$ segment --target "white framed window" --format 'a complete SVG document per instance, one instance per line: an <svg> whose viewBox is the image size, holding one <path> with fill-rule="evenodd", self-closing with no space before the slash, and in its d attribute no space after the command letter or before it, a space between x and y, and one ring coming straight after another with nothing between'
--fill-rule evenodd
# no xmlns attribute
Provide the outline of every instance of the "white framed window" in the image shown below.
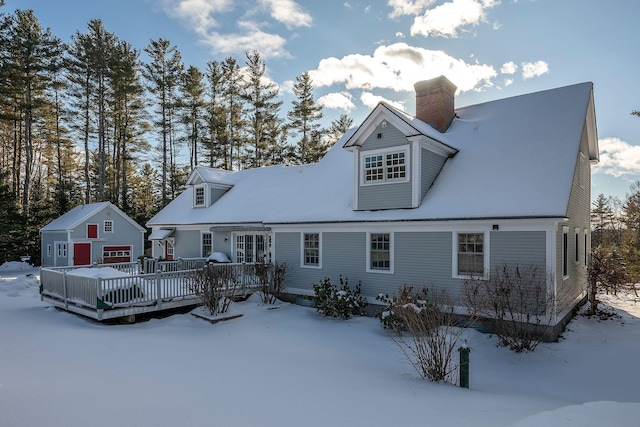
<svg viewBox="0 0 640 427"><path fill-rule="evenodd" d="M394 270L393 255L393 233L367 233L367 272L375 272L392 274Z"/></svg>
<svg viewBox="0 0 640 427"><path fill-rule="evenodd" d="M409 150L408 146L403 146L392 149L388 149L365 151L360 154L361 158L361 185L369 185L390 183L405 182L409 181Z"/></svg>
<svg viewBox="0 0 640 427"><path fill-rule="evenodd" d="M50 257L52 253L52 248L51 244L48 244L47 247L47 257Z"/></svg>
<svg viewBox="0 0 640 427"><path fill-rule="evenodd" d="M201 256L204 257L208 257L212 252L212 233L208 232L205 232L201 233Z"/></svg>
<svg viewBox="0 0 640 427"><path fill-rule="evenodd" d="M302 233L302 267L306 267L321 268L321 233Z"/></svg>
<svg viewBox="0 0 640 427"><path fill-rule="evenodd" d="M66 258L67 256L67 244L65 243L57 243L56 246L56 256L59 257Z"/></svg>
<svg viewBox="0 0 640 427"><path fill-rule="evenodd" d="M104 233L113 233L114 231L114 224L113 220L105 220L103 225L103 229Z"/></svg>
<svg viewBox="0 0 640 427"><path fill-rule="evenodd" d="M487 251L488 245L488 233L482 232L460 232L454 234L454 252L453 261L454 269L453 273L454 277L463 278L471 277L482 278L488 277L489 263L489 259Z"/></svg>
<svg viewBox="0 0 640 427"><path fill-rule="evenodd" d="M201 207L205 206L205 187L203 186L196 186L198 187L194 187L194 206L197 207Z"/></svg>
<svg viewBox="0 0 640 427"><path fill-rule="evenodd" d="M569 256L568 251L569 243L568 239L569 231L569 227L563 227L562 232L562 271L563 279L568 278L569 272Z"/></svg>

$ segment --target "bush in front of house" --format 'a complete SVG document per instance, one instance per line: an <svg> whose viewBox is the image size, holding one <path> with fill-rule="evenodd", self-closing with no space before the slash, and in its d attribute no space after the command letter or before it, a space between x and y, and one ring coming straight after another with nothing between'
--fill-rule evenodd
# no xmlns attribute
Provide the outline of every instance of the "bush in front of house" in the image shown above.
<svg viewBox="0 0 640 427"><path fill-rule="evenodd" d="M500 345L508 347L516 352L533 351L543 338L545 331L551 322L552 316L550 315L553 305L552 297L547 293L547 283L552 282L552 278L542 267L535 265L504 264L496 267L488 278L481 277L465 280L464 288L465 302L469 311L484 321L489 330L498 336Z"/></svg>
<svg viewBox="0 0 640 427"><path fill-rule="evenodd" d="M388 294L380 294L376 296L376 300L382 302L385 306L377 316L385 329L389 330L398 331L407 330L403 322L404 317L401 312L411 306L419 307L423 307L428 304L427 293L427 289L423 288L416 289L412 286L406 285L402 285L398 290L391 298Z"/></svg>
<svg viewBox="0 0 640 427"><path fill-rule="evenodd" d="M361 294L361 285L360 281L352 290L348 284L348 279L340 277L340 288L331 283L330 279L326 277L320 282L313 285L314 295L314 299L318 313L323 316L339 318L345 320L349 319L353 315L361 315L367 303L366 299Z"/></svg>
<svg viewBox="0 0 640 427"><path fill-rule="evenodd" d="M416 289L405 285L391 298L381 299L388 304L387 308L388 314L381 320L393 341L398 347L411 365L421 377L436 382L454 382L454 375L458 368L456 361L456 353L463 336L469 332L465 327L466 323L460 324L460 317L455 313L456 300L449 296L445 289L434 289L428 290L424 288Z"/></svg>
<svg viewBox="0 0 640 427"><path fill-rule="evenodd" d="M225 313L227 312L236 295L236 291L241 285L241 278L235 265L218 265L207 265L202 268L194 270L190 273L190 279L188 287L201 301L203 305L209 312L213 316Z"/></svg>
<svg viewBox="0 0 640 427"><path fill-rule="evenodd" d="M279 263L277 262L272 264L255 264L255 275L259 278L259 283L255 289L261 300L262 304L275 304L279 295L283 290L284 286L283 285L286 271L288 267L286 263Z"/></svg>

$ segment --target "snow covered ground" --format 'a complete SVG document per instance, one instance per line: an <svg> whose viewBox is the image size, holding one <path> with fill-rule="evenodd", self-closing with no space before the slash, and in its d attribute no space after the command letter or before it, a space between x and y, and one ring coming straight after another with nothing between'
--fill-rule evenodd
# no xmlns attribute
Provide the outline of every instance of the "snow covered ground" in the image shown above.
<svg viewBox="0 0 640 427"><path fill-rule="evenodd" d="M49 307L38 298L38 270L20 262L0 265L0 426L389 426L429 425L434 426L640 426L640 300L632 295L605 298L619 315L606 321L579 316L571 322L560 343L543 343L532 353L518 354L496 346L496 337L469 330L471 389L419 380L375 318L363 318L341 321L318 317L314 309L284 304L277 309L268 309L253 299L233 307L245 315L233 320L212 324L186 313L130 325L105 325Z"/></svg>

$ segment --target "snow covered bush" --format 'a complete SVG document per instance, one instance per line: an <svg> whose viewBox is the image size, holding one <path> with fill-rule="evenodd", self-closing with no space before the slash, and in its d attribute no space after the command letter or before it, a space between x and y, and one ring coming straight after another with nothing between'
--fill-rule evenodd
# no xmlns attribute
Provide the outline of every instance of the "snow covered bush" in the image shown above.
<svg viewBox="0 0 640 427"><path fill-rule="evenodd" d="M526 351L533 351L543 338L547 328L550 324L552 316L548 315L548 311L553 305L552 297L547 294L547 283L551 278L537 265L504 264L495 268L489 278L471 278L465 281L464 287L465 301L469 311L483 320L489 330L497 335L501 345L506 346L517 352Z"/></svg>
<svg viewBox="0 0 640 427"><path fill-rule="evenodd" d="M324 316L341 318L345 320L349 319L352 315L362 314L364 307L367 305L366 298L361 296L361 283L359 282L353 290L348 286L348 279L340 277L340 289L331 283L330 279L325 277L319 284L313 284L314 294L314 299L318 313Z"/></svg>
<svg viewBox="0 0 640 427"><path fill-rule="evenodd" d="M235 265L212 264L192 271L188 287L197 297L201 299L203 305L213 316L227 312L236 295L236 290L241 284L241 278Z"/></svg>
<svg viewBox="0 0 640 427"><path fill-rule="evenodd" d="M287 268L288 268L286 263L276 263L270 264L255 264L255 273L260 282L256 290L263 304L273 304L277 301L278 295L282 292L285 275Z"/></svg>
<svg viewBox="0 0 640 427"><path fill-rule="evenodd" d="M397 293L391 297L385 294L379 294L376 299L384 304L384 308L377 316L385 329L396 330L402 331L406 329L403 323L403 319L400 312L410 305L415 305L420 306L426 303L427 297L427 291L425 288L415 289L412 286L404 285L398 289Z"/></svg>
<svg viewBox="0 0 640 427"><path fill-rule="evenodd" d="M455 355L461 339L469 331L460 324L460 316L456 315L454 301L444 289L428 291L424 289L415 292L412 287L404 286L392 300L392 315L395 320L388 327L390 336L412 366L421 377L436 382L454 382L455 374L458 368Z"/></svg>

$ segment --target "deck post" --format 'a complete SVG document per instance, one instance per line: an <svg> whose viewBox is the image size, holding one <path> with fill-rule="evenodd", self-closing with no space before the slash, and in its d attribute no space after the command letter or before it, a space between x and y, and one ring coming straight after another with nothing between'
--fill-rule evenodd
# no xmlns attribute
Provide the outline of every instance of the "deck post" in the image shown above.
<svg viewBox="0 0 640 427"><path fill-rule="evenodd" d="M161 272L159 268L156 272L156 302L157 310L160 310L162 306L162 295L161 276Z"/></svg>
<svg viewBox="0 0 640 427"><path fill-rule="evenodd" d="M63 277L62 276L63 284L63 294L65 306L65 311L68 311L68 298L67 285L66 276L67 276L66 272L64 272L62 273Z"/></svg>

